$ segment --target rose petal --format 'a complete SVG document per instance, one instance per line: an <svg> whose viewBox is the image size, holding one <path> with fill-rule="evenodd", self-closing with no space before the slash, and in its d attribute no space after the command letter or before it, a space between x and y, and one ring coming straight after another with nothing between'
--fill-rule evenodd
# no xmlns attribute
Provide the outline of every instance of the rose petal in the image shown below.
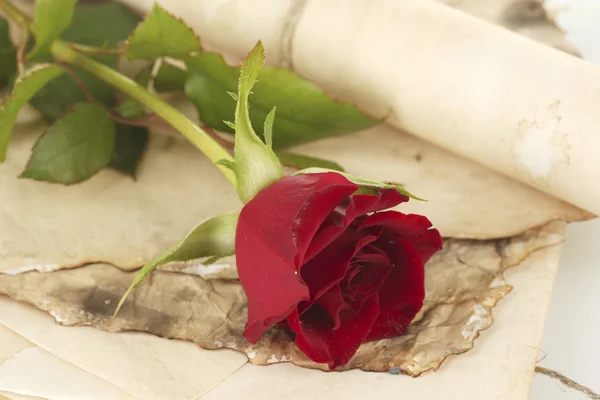
<svg viewBox="0 0 600 400"><path fill-rule="evenodd" d="M333 286L318 299L315 303L326 311L330 315L333 320L334 324L332 329L338 329L341 323L340 313L346 306L342 295L342 291L339 284Z"/></svg>
<svg viewBox="0 0 600 400"><path fill-rule="evenodd" d="M339 174L329 173L285 177L259 192L256 197L246 204L241 211L236 232L236 259L240 280L248 298L248 320L244 334L249 341L256 342L269 327L284 319L299 302L309 298L309 291L299 275L300 263L317 229L334 209L358 187Z"/></svg>
<svg viewBox="0 0 600 400"><path fill-rule="evenodd" d="M358 218L366 214L375 212L393 207L403 202L407 202L409 198L401 194L396 189L381 189L378 194L357 194L350 197L350 201L340 226L339 219L331 219L319 229L305 256L304 262L308 261L330 244L334 240L351 224ZM342 216L341 212L336 212L334 216ZM334 221L338 221L337 225Z"/></svg>
<svg viewBox="0 0 600 400"><path fill-rule="evenodd" d="M357 218L366 214L388 209L396 206L401 203L409 201L409 197L401 194L396 189L381 189L378 195L360 194L356 194L351 197L351 201L345 214L344 224L347 226Z"/></svg>
<svg viewBox="0 0 600 400"><path fill-rule="evenodd" d="M339 226L327 223L322 226L318 231L314 237L305 255L303 262L303 264L307 263L311 260L341 235L346 229L343 225Z"/></svg>
<svg viewBox="0 0 600 400"><path fill-rule="evenodd" d="M353 356L360 345L366 338L378 314L379 309L376 293L365 300L363 306L356 315L349 311L342 311L341 323L338 329L332 330L333 324L327 312L318 306L314 306L301 316L295 309L288 318L288 325L296 334L296 346L314 361L320 363L328 363L330 370L337 366L346 364Z"/></svg>
<svg viewBox="0 0 600 400"><path fill-rule="evenodd" d="M425 294L424 281L424 264L419 253L409 241L401 237L395 237L389 232L384 232L375 244L387 253L392 264L392 269L384 284L378 292L380 312L367 338L368 341L395 336L403 334L410 323L421 308Z"/></svg>
<svg viewBox="0 0 600 400"><path fill-rule="evenodd" d="M439 230L431 228L432 224L426 217L414 214L405 214L395 211L383 211L368 217L360 223L359 228L360 229L376 226L386 227L393 231L395 235L403 237L411 242L420 254L425 264L431 257L434 254L442 248L443 243Z"/></svg>
<svg viewBox="0 0 600 400"><path fill-rule="evenodd" d="M344 200L358 189L358 187L341 175L334 173L325 173L323 174L307 174L314 176L312 188L307 185L302 187L304 194L308 194L308 190L312 192L311 196L307 199L298 210L292 225L292 234L296 245L297 251L294 259L298 268L304 263L305 255L315 235L323 223L338 206ZM297 178L308 175L301 175L299 176L293 176L288 178ZM299 197L301 193L294 195Z"/></svg>
<svg viewBox="0 0 600 400"><path fill-rule="evenodd" d="M379 237L371 235L361 237L360 233L350 227L341 235L315 257L312 259L301 268L301 276L306 284L310 289L310 301L301 304L299 308L301 314L311 306L313 302L321 296L334 285L340 282L347 272L352 259L363 247L376 240Z"/></svg>
<svg viewBox="0 0 600 400"><path fill-rule="evenodd" d="M358 296L363 297L367 297L374 291L380 289L391 270L390 262L387 255L375 253L364 253L364 252L354 257L351 263L359 263L359 273L353 277L347 276L345 280L348 295L354 297Z"/></svg>

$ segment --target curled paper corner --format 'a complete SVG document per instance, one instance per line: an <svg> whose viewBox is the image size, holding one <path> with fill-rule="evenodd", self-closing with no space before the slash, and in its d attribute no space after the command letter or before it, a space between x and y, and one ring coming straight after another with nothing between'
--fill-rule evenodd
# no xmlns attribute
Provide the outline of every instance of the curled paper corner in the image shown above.
<svg viewBox="0 0 600 400"><path fill-rule="evenodd" d="M448 239L443 250L433 257L426 267L426 299L423 307L404 336L363 344L349 364L341 368L406 374L416 376L439 367L449 355L461 354L471 349L480 332L493 324L492 309L512 288L504 279L505 269L517 266L533 252L563 242L565 222L555 221L510 238L495 240ZM296 348L291 334L282 328L271 328L255 346L250 344L242 337L247 313L246 297L238 281L227 279L204 279L196 274L180 273L158 270L148 282L142 285L128 301L110 327L110 331L141 331L164 337L191 341L206 349L228 348L245 353L251 363L261 365L290 362L303 367L326 370L326 365L314 363ZM86 266L47 273L29 272L17 276L0 275L0 292L16 300L29 303L49 313L61 325L88 325L107 331L116 303L133 278L134 272L125 272L107 264L91 264Z"/></svg>

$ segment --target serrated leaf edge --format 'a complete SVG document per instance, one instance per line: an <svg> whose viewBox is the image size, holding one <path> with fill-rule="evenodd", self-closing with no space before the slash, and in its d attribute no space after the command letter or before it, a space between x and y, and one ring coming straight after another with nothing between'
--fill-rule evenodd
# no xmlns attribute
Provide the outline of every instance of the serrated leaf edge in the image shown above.
<svg viewBox="0 0 600 400"><path fill-rule="evenodd" d="M181 23L193 34L197 41L198 45L198 50L203 50L202 43L200 38L192 28L181 18L168 11L155 2L153 7L151 11L146 16L143 20L139 22L134 30L130 34L125 42L124 48L124 52L128 60L140 60L145 58L130 58L128 50L128 45L130 41L134 36L138 30L145 22L148 17L153 13L155 9L161 9L165 13L174 19ZM194 53L193 50L190 54Z"/></svg>

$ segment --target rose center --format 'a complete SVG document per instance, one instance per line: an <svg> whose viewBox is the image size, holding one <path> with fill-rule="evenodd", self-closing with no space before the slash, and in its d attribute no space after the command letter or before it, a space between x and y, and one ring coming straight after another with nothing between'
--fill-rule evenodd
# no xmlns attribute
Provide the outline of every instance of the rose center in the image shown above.
<svg viewBox="0 0 600 400"><path fill-rule="evenodd" d="M376 291L380 289L391 270L391 266L387 255L373 246L367 246L364 251L354 257L350 264L348 272L341 283L342 294L346 302L354 309L360 306L361 300L367 297Z"/></svg>

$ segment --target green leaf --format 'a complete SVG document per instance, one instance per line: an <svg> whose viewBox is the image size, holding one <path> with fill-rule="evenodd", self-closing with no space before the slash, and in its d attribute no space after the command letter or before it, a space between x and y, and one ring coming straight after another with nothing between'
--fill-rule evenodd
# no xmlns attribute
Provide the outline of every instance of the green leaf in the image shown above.
<svg viewBox="0 0 600 400"><path fill-rule="evenodd" d="M154 87L157 92L183 92L185 84L188 78L188 72L167 62L163 62L154 80Z"/></svg>
<svg viewBox="0 0 600 400"><path fill-rule="evenodd" d="M0 89L1 89L8 85L16 74L17 69L16 54L16 49L9 36L9 26L7 21L0 16Z"/></svg>
<svg viewBox="0 0 600 400"><path fill-rule="evenodd" d="M169 13L156 3L150 13L143 22L140 23L131 36L127 44L126 54L129 59L154 59L165 56L175 58L185 58L192 52L200 50L201 48L200 40L191 29L180 19Z"/></svg>
<svg viewBox="0 0 600 400"><path fill-rule="evenodd" d="M254 131L250 120L248 100L259 73L264 64L264 50L260 41L246 57L240 69L239 85L235 115L235 170L237 181L237 190L240 200L245 204L263 189L283 177L283 170L280 162L270 146L262 141Z"/></svg>
<svg viewBox="0 0 600 400"><path fill-rule="evenodd" d="M71 184L79 182L88 178L106 166L111 160L111 156L115 143L115 125L106 108L98 103L79 103L67 115L50 126L34 146L33 153L21 177L65 184Z"/></svg>
<svg viewBox="0 0 600 400"><path fill-rule="evenodd" d="M337 163L329 160L303 155L285 152L276 152L277 155L282 164L294 167L300 169L304 169L314 167L322 168L334 171L344 172L344 168Z"/></svg>
<svg viewBox="0 0 600 400"><path fill-rule="evenodd" d="M118 106L115 107L114 110L118 115L126 119L136 119L144 116L146 112L144 107L141 103L134 99L130 97L125 97Z"/></svg>
<svg viewBox="0 0 600 400"><path fill-rule="evenodd" d="M42 89L36 95L31 101L31 105L38 110L46 122L51 123L61 117L73 107L77 103L88 101L84 93L70 74L66 74L51 82ZM96 100L109 107L113 102L114 92L112 88L94 76L84 71L74 68L71 69L76 73L90 95Z"/></svg>
<svg viewBox="0 0 600 400"><path fill-rule="evenodd" d="M71 26L61 35L62 39L89 46L114 49L127 38L136 26L140 19L137 15L123 5L112 2L87 5L78 5L75 9ZM77 103L87 100L83 92L70 75L65 75L52 82L32 99L31 104L40 112L47 122L51 123L62 116ZM114 102L114 90L108 85L94 76L77 68L73 68L90 94L97 100L108 106L112 106ZM117 55L100 55L93 58L113 68L117 66Z"/></svg>
<svg viewBox="0 0 600 400"><path fill-rule="evenodd" d="M141 19L139 16L128 8L116 2L109 1L96 4L80 4L76 7L72 22L68 29L61 36L62 39L89 46L111 49L117 48L121 42L125 41L138 24ZM106 57L116 61L116 55L111 55ZM117 64L111 63L111 67Z"/></svg>
<svg viewBox="0 0 600 400"><path fill-rule="evenodd" d="M121 299L112 317L117 315L128 296L145 278L149 274L160 265L175 261L185 261L194 260L206 257L223 257L235 254L235 235L239 212L233 212L214 217L199 224L188 233L187 235L158 258L152 260L142 267L131 285Z"/></svg>
<svg viewBox="0 0 600 400"><path fill-rule="evenodd" d="M262 126L272 108L277 106L277 121L274 131L274 148L283 148L324 138L348 133L368 128L377 125L380 121L366 116L350 105L332 100L320 91L317 87L307 80L288 70L267 66L260 71L250 102L252 109L251 119L254 126ZM198 110L200 118L204 124L214 129L226 132L234 132L222 121L229 120L235 106L226 92L235 90L239 69L227 65L221 56L215 53L203 53L189 58L187 62L190 77L184 90Z"/></svg>
<svg viewBox="0 0 600 400"><path fill-rule="evenodd" d="M77 0L36 0L35 4L33 22L31 28L34 34L36 41L35 46L28 57L32 59L42 54L47 53L53 41L58 38L60 34L68 28L71 22Z"/></svg>
<svg viewBox="0 0 600 400"><path fill-rule="evenodd" d="M409 192L400 185L388 183L366 179L346 173L325 168L310 167L297 172L293 175L316 173L334 172L342 175L352 182L359 186L359 191L356 193L376 193L383 189L396 189L401 194L420 201L426 201L426 200L416 196Z"/></svg>
<svg viewBox="0 0 600 400"><path fill-rule="evenodd" d="M39 64L24 74L24 76L16 81L11 96L0 109L0 162L4 161L6 157L6 152L18 113L21 108L30 101L30 100L37 92L51 81L64 73L63 69L55 65L43 64Z"/></svg>
<svg viewBox="0 0 600 400"><path fill-rule="evenodd" d="M132 177L135 179L139 162L144 153L149 141L148 129L141 127L137 127L116 123L116 137L114 149L111 156L110 167L111 167Z"/></svg>

